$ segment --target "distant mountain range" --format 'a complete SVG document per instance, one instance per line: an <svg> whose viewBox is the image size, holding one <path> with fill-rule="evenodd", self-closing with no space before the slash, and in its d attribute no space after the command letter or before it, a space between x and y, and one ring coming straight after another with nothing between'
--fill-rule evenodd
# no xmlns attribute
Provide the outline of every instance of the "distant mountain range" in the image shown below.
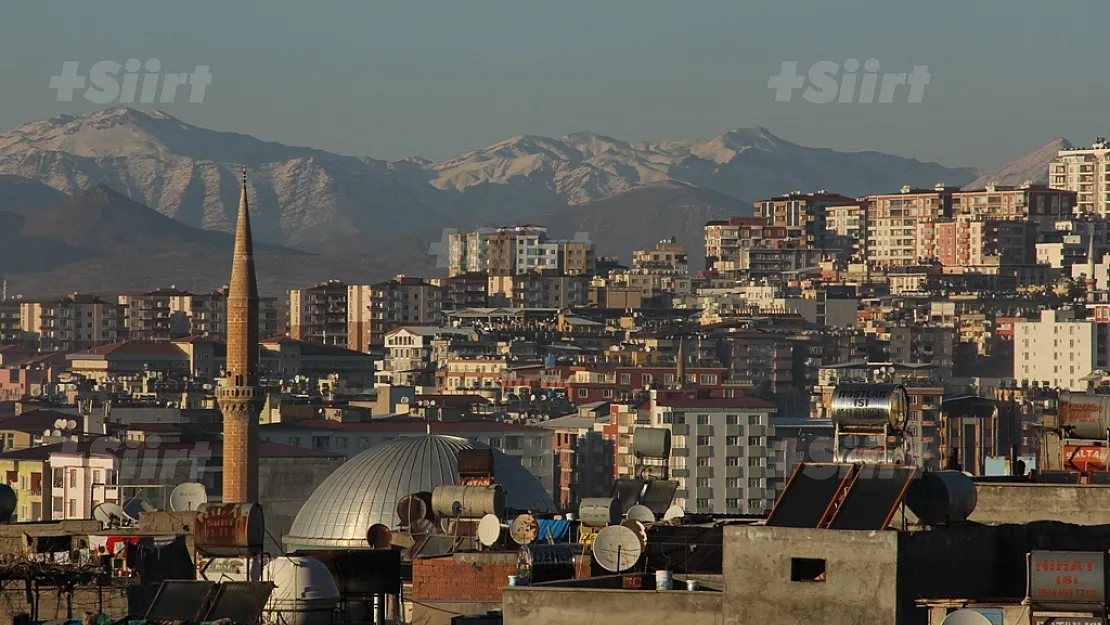
<svg viewBox="0 0 1110 625"><path fill-rule="evenodd" d="M827 190L848 195L894 191L903 186L1010 184L1034 177L1066 142L1060 139L991 174L873 152L847 153L793 144L759 127L734 130L712 139L627 142L582 131L557 139L523 135L440 162L411 158L393 162L346 156L196 127L164 113L119 107L79 116L66 116L25 124L0 136L0 270L28 293L150 288L172 282L187 288L209 288L225 282L230 260L230 237L238 201L240 169L248 168L256 240L271 245L258 249L262 290L278 290L332 278L357 281L378 280L400 273L436 273L428 245L441 240L444 228L467 228L529 222L548 226L555 237L587 233L601 253L629 258L630 252L674 235L689 247L692 268L700 267L703 225L707 220L752 213L751 201L794 191Z"/></svg>
<svg viewBox="0 0 1110 625"><path fill-rule="evenodd" d="M26 124L0 135L0 173L26 177L73 196L96 184L104 184L187 225L208 229L232 231L241 167L248 167L256 201L256 227L259 240L297 246L310 245L353 234L405 230L435 224L454 226L480 222L510 223L608 198L650 184L676 180L746 201L791 191L827 189L851 195L897 189L904 185L966 184L979 173L968 168L952 168L874 152L845 153L796 145L781 139L762 128L739 129L711 139L631 143L582 131L557 139L534 136L517 137L438 163L416 158L392 162L338 155L315 149L287 146L238 134L213 131L191 125L156 110L142 112L120 106L81 116L64 116Z"/></svg>
<svg viewBox="0 0 1110 625"><path fill-rule="evenodd" d="M1007 164L1001 168L985 174L964 187L970 189L977 189L985 187L989 183L1005 186L1018 186L1027 181L1036 184L1047 184L1049 163L1053 161L1061 150L1070 149L1074 147L1066 138L1056 138L1047 144Z"/></svg>

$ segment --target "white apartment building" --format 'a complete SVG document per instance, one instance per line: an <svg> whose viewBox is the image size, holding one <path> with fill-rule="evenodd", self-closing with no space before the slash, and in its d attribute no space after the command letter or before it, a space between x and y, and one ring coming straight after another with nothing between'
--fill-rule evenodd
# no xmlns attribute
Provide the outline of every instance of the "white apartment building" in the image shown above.
<svg viewBox="0 0 1110 625"><path fill-rule="evenodd" d="M116 302L104 300L96 296L75 294L58 300L43 302L26 302L22 304L21 316L23 331L39 335L41 351L76 352L114 343L126 338L126 332L124 308Z"/></svg>
<svg viewBox="0 0 1110 625"><path fill-rule="evenodd" d="M899 194L872 195L867 198L867 259L873 266L884 267L908 266L917 263L917 226L918 222L939 220L952 216L952 195L957 189L938 184L933 190L903 187Z"/></svg>
<svg viewBox="0 0 1110 625"><path fill-rule="evenodd" d="M1023 382L1046 382L1051 386L1074 391L1086 391L1088 384L1085 378L1096 369L1106 369L1110 364L1107 353L1110 342L1110 323L1076 319L1072 309L1042 310L1040 321L1019 321L1014 323L1014 379Z"/></svg>
<svg viewBox="0 0 1110 625"><path fill-rule="evenodd" d="M421 374L435 369L438 364L433 356L433 340L443 337L456 337L477 340L478 336L474 329L465 329L413 326L407 326L388 332L385 337L385 360L380 362L380 370L388 374L388 381L393 384L407 386L415 385L420 382ZM379 381L386 381L383 377L379 375Z"/></svg>
<svg viewBox="0 0 1110 625"><path fill-rule="evenodd" d="M670 461L671 477L679 482L674 503L693 513L760 514L769 511L775 502L777 481L783 479L784 469L768 441L775 433L770 421L776 407L759 399L748 397L726 398L703 398L690 391L664 391L652 390L650 404L650 427L671 427L672 445Z"/></svg>
<svg viewBox="0 0 1110 625"><path fill-rule="evenodd" d="M1110 215L1110 142L1103 138L1097 138L1091 147L1063 150L1059 151L1056 159L1049 166L1049 183L1052 188L1072 190L1077 193L1076 204L1076 213Z"/></svg>

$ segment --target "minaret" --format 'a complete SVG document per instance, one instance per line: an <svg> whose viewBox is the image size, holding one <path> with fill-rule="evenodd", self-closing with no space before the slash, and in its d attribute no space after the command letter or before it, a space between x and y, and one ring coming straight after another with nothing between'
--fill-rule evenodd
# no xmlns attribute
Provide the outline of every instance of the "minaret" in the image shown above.
<svg viewBox="0 0 1110 625"><path fill-rule="evenodd" d="M246 172L244 168L234 245L234 257L227 299L227 339L226 374L224 383L218 390L218 400L223 419L223 503L256 503L258 496L258 417L263 401L262 393L257 387L257 360L259 351L258 320L259 299L255 274L247 195Z"/></svg>

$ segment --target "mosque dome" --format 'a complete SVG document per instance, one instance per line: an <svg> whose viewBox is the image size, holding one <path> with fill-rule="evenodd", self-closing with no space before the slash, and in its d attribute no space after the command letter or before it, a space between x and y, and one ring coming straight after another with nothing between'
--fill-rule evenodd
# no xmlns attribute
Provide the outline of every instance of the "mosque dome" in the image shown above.
<svg viewBox="0 0 1110 625"><path fill-rule="evenodd" d="M374 446L350 459L322 482L301 508L284 540L288 549L339 549L367 547L366 533L370 526L380 523L394 529L400 523L395 513L399 500L413 493L433 490L436 486L458 484L457 454L460 450L489 447L484 444L460 437L430 434L404 438ZM555 512L555 507L551 497L536 478L515 459L494 449L494 481L505 490L507 508L537 512Z"/></svg>

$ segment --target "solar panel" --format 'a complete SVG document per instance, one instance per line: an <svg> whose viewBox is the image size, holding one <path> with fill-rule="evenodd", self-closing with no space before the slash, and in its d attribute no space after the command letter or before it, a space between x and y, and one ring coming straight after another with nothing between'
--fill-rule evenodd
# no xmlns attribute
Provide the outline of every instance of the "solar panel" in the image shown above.
<svg viewBox="0 0 1110 625"><path fill-rule="evenodd" d="M1088 484L1110 484L1110 471L1098 471L1090 474L1088 478Z"/></svg>
<svg viewBox="0 0 1110 625"><path fill-rule="evenodd" d="M640 499L639 503L649 508L655 515L658 518L662 516L670 506L677 491L678 487L678 482L669 480L653 480L647 482L647 487L643 495Z"/></svg>
<svg viewBox="0 0 1110 625"><path fill-rule="evenodd" d="M458 545L458 539L450 535L429 535L419 544L414 547L411 553L412 557L427 558L449 555L455 552Z"/></svg>
<svg viewBox="0 0 1110 625"><path fill-rule="evenodd" d="M204 615L208 605L209 598L216 589L217 584L207 581L181 580L165 580L161 584L154 598L145 615L147 619L157 619L183 621L197 621Z"/></svg>
<svg viewBox="0 0 1110 625"><path fill-rule="evenodd" d="M837 510L828 527L835 530L881 530L886 528L895 514L916 472L916 467L896 465L872 464L863 464L850 484L845 498Z"/></svg>
<svg viewBox="0 0 1110 625"><path fill-rule="evenodd" d="M703 574L721 574L723 555L723 526L679 526L655 525L647 529L648 537L645 552L647 568L671 570L675 573L684 574L698 573Z"/></svg>
<svg viewBox="0 0 1110 625"><path fill-rule="evenodd" d="M623 478L618 480L614 487L612 497L620 501L622 515L628 512L631 507L638 504L642 493L645 482L643 479L635 478Z"/></svg>
<svg viewBox="0 0 1110 625"><path fill-rule="evenodd" d="M219 586L205 620L210 622L221 619L228 619L233 623L257 623L273 589L273 584L269 582L222 582Z"/></svg>
<svg viewBox="0 0 1110 625"><path fill-rule="evenodd" d="M798 465L771 512L766 523L768 526L810 528L818 528L832 507L834 502L852 476L856 465L836 463L803 463Z"/></svg>

